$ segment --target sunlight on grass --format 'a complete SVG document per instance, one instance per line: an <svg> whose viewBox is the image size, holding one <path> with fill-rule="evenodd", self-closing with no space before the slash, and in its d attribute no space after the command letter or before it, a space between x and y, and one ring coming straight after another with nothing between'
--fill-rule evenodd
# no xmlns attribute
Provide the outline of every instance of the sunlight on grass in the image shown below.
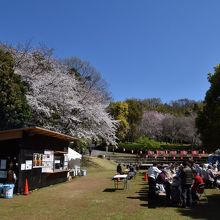
<svg viewBox="0 0 220 220"><path fill-rule="evenodd" d="M220 194L218 189L211 189L206 191L209 203L203 203L190 210L173 207L167 207L162 201L159 206L154 209L148 208L147 193L148 188L146 183L143 179L143 173L138 173L135 179L129 181L129 188L125 190L115 190L111 177L115 174L116 164L106 159L94 158L86 158L89 160L87 169L89 175L81 177L76 177L72 180L68 182L55 185L37 190L33 192L28 196L16 196L12 199L0 199L0 212L1 220L20 219L24 220L26 219L57 220L55 219L98 220L102 219L107 220L159 220L202 219L206 220L213 219L218 219L218 215L220 200Z"/></svg>

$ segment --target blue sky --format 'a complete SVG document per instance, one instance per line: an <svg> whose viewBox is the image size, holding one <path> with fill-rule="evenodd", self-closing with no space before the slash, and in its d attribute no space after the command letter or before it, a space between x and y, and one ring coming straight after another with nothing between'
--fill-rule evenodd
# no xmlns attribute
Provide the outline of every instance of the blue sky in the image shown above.
<svg viewBox="0 0 220 220"><path fill-rule="evenodd" d="M1 1L0 18L0 41L15 44L31 40L34 45L43 42L48 46L55 49L55 57L60 58L76 56L91 63L102 75L107 82L111 93L115 101L124 100L128 98L160 98L164 102L185 98L196 100L203 100L206 92L209 87L207 76L220 61L220 18L219 13L220 1L216 0L115 0L21 0Z"/></svg>

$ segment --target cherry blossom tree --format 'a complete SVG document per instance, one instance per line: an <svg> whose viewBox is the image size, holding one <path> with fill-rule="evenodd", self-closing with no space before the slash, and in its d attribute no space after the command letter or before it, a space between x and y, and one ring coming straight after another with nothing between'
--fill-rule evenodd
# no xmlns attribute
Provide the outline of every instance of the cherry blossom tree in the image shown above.
<svg viewBox="0 0 220 220"><path fill-rule="evenodd" d="M184 143L199 144L200 140L195 126L195 122L196 114L191 114L187 116L177 116L170 114L166 114L155 111L145 111L143 115L142 121L140 127L140 133L149 137L160 141L164 141L174 143L174 142L179 143Z"/></svg>
<svg viewBox="0 0 220 220"><path fill-rule="evenodd" d="M165 115L156 111L145 111L143 115L143 116L140 128L141 133L151 138L158 139L160 139L162 135L162 122L165 117Z"/></svg>
<svg viewBox="0 0 220 220"><path fill-rule="evenodd" d="M67 65L61 63L53 58L50 50L44 48L34 49L19 49L7 46L8 45L2 45L1 47L10 52L14 58L15 62L15 73L21 76L23 80L26 84L28 89L26 96L28 103L32 110L33 117L30 123L37 126L41 126L50 129L79 137L91 139L102 139L108 144L116 144L116 138L115 133L117 128L118 122L112 119L106 111L108 104L105 94L96 86L93 87L89 84L83 83L72 73Z"/></svg>

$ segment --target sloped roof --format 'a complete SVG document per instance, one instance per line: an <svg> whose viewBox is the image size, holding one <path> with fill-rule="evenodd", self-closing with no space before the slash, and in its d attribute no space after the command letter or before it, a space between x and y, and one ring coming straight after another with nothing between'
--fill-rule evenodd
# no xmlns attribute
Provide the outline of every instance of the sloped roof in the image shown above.
<svg viewBox="0 0 220 220"><path fill-rule="evenodd" d="M0 131L0 141L4 140L17 139L22 138L24 132L28 132L42 135L56 138L67 141L72 141L78 139L75 137L71 136L57 132L49 130L44 128L36 127L31 127L29 128L23 128L7 130Z"/></svg>

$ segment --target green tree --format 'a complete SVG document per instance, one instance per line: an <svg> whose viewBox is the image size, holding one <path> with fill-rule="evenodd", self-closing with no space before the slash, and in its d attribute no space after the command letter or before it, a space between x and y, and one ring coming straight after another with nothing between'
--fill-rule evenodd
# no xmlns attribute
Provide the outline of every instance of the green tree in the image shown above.
<svg viewBox="0 0 220 220"><path fill-rule="evenodd" d="M199 111L198 116L196 120L196 125L201 136L201 139L204 147L208 148L209 151L216 150L214 149L219 148L220 144L220 90L220 65L218 65L214 68L214 72L213 74L209 73L208 76L208 80L211 84L209 89L206 93L203 109L202 111Z"/></svg>
<svg viewBox="0 0 220 220"><path fill-rule="evenodd" d="M0 49L0 130L9 129L23 127L30 116L30 112L29 107L26 100L25 93L25 87L18 75L14 74L14 61L10 53L4 51Z"/></svg>
<svg viewBox="0 0 220 220"><path fill-rule="evenodd" d="M143 107L141 101L136 99L130 99L126 100L126 102L128 105L128 115L129 131L127 135L127 141L133 142L136 139L140 136L139 127L140 124L142 119L143 113Z"/></svg>
<svg viewBox="0 0 220 220"><path fill-rule="evenodd" d="M124 141L125 138L128 132L129 126L129 124L127 120L128 114L128 104L124 102L115 102L110 104L108 110L114 119L118 120L119 122L119 124L116 135L119 140L120 141Z"/></svg>

